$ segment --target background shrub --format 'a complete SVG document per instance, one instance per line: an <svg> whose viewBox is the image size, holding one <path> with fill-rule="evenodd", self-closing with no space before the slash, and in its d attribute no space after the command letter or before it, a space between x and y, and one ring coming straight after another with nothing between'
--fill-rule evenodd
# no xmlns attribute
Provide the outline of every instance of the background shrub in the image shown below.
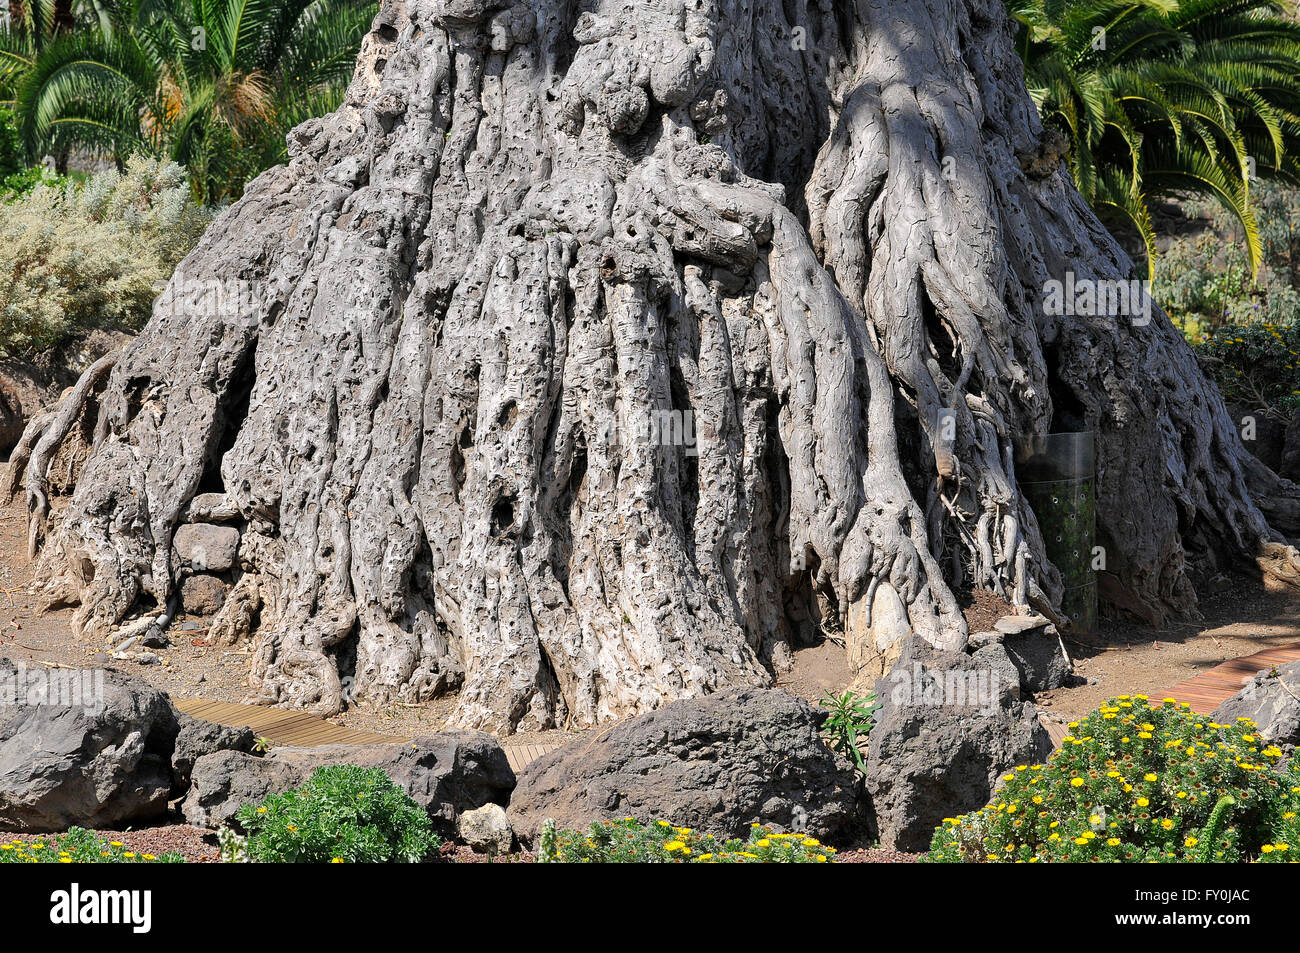
<svg viewBox="0 0 1300 953"><path fill-rule="evenodd" d="M380 769L340 765L319 768L302 789L268 797L260 806L243 805L236 817L248 834L245 851L252 861L299 863L351 862L376 863L420 862L441 845L424 810Z"/></svg>
<svg viewBox="0 0 1300 953"><path fill-rule="evenodd" d="M1224 325L1203 336L1196 348L1202 364L1218 385L1225 398L1285 420L1290 418L1300 406L1300 324L1257 323Z"/></svg>
<svg viewBox="0 0 1300 953"><path fill-rule="evenodd" d="M1295 819L1300 806L1300 761L1281 768L1283 751L1260 740L1252 721L1218 724L1169 699L1154 704L1138 695L1120 696L1071 726L1072 732L1044 765L1020 766L1003 777L1004 783L988 805L969 815L947 819L936 832L926 860L941 862L1098 862L1218 862L1300 859L1300 832Z"/></svg>
<svg viewBox="0 0 1300 953"><path fill-rule="evenodd" d="M122 174L112 171L94 175L84 185L38 186L0 207L0 353L22 357L59 346L75 335L98 327L137 331L149 317L154 299L183 257L194 247L213 215L192 201L183 170L173 163L136 157Z"/></svg>

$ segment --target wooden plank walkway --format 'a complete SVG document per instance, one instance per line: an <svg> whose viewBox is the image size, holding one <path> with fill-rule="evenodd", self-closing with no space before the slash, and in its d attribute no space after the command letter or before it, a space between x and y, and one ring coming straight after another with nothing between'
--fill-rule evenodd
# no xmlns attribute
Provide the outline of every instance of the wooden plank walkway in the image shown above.
<svg viewBox="0 0 1300 953"><path fill-rule="evenodd" d="M1190 704L1192 711L1208 716L1225 701L1242 689L1259 671L1272 668L1300 658L1300 641L1262 651L1251 655L1227 661L1170 688L1150 693L1152 699L1172 698Z"/></svg>
<svg viewBox="0 0 1300 953"><path fill-rule="evenodd" d="M197 718L233 727L249 727L257 735L280 745L303 747L330 745L363 745L410 742L411 738L365 731L332 724L324 719L307 713L260 706L194 699L173 698L173 702L179 710ZM529 763L547 752L559 748L560 744L503 744L503 748L512 769L518 773Z"/></svg>
<svg viewBox="0 0 1300 953"><path fill-rule="evenodd" d="M382 734L335 725L319 717L302 712L259 706L193 699L174 698L173 702L179 710L197 718L233 727L249 727L255 734L282 745L304 747L338 744L362 745L405 742L410 738Z"/></svg>

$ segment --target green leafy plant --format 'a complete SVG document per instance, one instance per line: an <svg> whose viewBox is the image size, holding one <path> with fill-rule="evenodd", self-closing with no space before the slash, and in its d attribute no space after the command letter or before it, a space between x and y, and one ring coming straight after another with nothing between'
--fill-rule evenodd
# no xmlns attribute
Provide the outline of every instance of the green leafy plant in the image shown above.
<svg viewBox="0 0 1300 953"><path fill-rule="evenodd" d="M1262 741L1253 722L1242 718L1231 724L1219 724L1168 698L1158 703L1137 695L1118 697L1069 727L1072 731L1044 765L1022 765L1009 772L991 802L972 814L947 819L935 833L927 860L937 862L1225 862L1300 858L1300 761L1284 766L1283 750Z"/></svg>
<svg viewBox="0 0 1300 953"><path fill-rule="evenodd" d="M360 45L379 7L371 0L99 0L97 16L83 18L76 29L55 32L36 44L28 34L0 36L0 69L7 67L19 127L29 159L78 151L122 161L136 153L169 158L187 168L196 197L207 205L239 197L246 180L285 158L284 136L294 125L338 106L354 69Z"/></svg>
<svg viewBox="0 0 1300 953"><path fill-rule="evenodd" d="M1250 174L1297 182L1300 102L1300 25L1284 16L1281 4L1259 0L1007 0L1008 11L1020 24L1016 46L1025 64L1027 83L1045 124L1066 134L1071 146L1069 160L1076 186L1104 220L1128 223L1142 236L1151 262L1157 257L1150 207L1156 200L1195 195L1216 201L1240 222L1252 272L1262 259L1261 238L1252 202Z"/></svg>
<svg viewBox="0 0 1300 953"><path fill-rule="evenodd" d="M246 804L237 813L237 820L247 833L246 853L254 862L324 863L375 863L422 862L442 844L423 809L379 768L362 768L350 764L319 768L301 789L271 796L259 805Z"/></svg>
<svg viewBox="0 0 1300 953"><path fill-rule="evenodd" d="M27 864L36 863L116 863L184 863L184 858L180 854L170 853L157 856L130 850L121 841L109 841L83 829L74 827L64 834L15 840L0 844L0 864L11 863Z"/></svg>
<svg viewBox="0 0 1300 953"><path fill-rule="evenodd" d="M112 171L97 174L81 186L38 186L25 195L0 204L0 273L9 277L0 284L0 353L23 356L58 347L77 334L97 327L137 331L149 317L156 295L185 254L193 248L211 219L211 213L195 205L185 184L185 172L173 163L136 157L122 174Z"/></svg>
<svg viewBox="0 0 1300 953"><path fill-rule="evenodd" d="M848 690L838 695L828 694L821 699L820 705L829 710L829 715L821 728L831 748L851 758L860 771L866 773L866 766L861 750L874 724L874 714L881 707L873 691L861 696Z"/></svg>
<svg viewBox="0 0 1300 953"><path fill-rule="evenodd" d="M1277 183L1262 183L1253 192L1263 251L1262 263L1253 276L1248 258L1237 240L1239 228L1231 218L1209 203L1191 200L1183 203L1184 216L1191 221L1204 221L1205 229L1196 235L1171 239L1156 263L1152 295L1194 344L1224 324L1268 323L1280 326L1300 320L1300 190L1284 187Z"/></svg>
<svg viewBox="0 0 1300 953"><path fill-rule="evenodd" d="M836 851L803 834L774 833L766 826L753 825L747 838L721 839L659 820L646 824L632 818L594 823L587 832L556 830L553 823L543 827L537 858L538 862L565 863L822 863L833 862Z"/></svg>
<svg viewBox="0 0 1300 953"><path fill-rule="evenodd" d="M1287 421L1300 407L1300 325L1293 323L1280 325L1269 323L1233 324L1202 333L1194 347L1203 365L1218 385L1224 397L1264 414Z"/></svg>

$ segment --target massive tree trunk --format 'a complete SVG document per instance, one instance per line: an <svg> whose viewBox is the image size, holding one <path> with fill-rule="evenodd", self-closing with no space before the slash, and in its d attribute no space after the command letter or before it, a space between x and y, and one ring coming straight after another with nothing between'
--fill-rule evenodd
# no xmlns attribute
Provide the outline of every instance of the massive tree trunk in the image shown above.
<svg viewBox="0 0 1300 953"><path fill-rule="evenodd" d="M958 595L979 586L1054 612L1062 585L1015 479L1014 447L1049 430L1094 429L1099 435L1099 524L1109 605L1154 620L1195 610L1195 575L1232 562L1292 576L1298 561L1251 496L1269 496L1278 519L1295 520L1297 489L1247 464L1222 401L1167 318L1049 315L1043 296L1050 280L1128 278L1132 265L1078 197L1026 94L1000 0L785 0L439 0L388 0L367 40L345 106L290 135L290 165L262 175L182 265L149 324L80 413L96 416L92 451L41 555L52 598L79 602L78 625L100 636L140 607L170 605L179 579L171 541L179 523L220 511L240 525L242 575L215 628L223 638L253 637L255 698L330 713L346 703L416 702L458 689L457 724L498 730L593 723L736 683L763 683L788 663L789 648L835 628L867 655L913 631L947 649L966 643ZM191 306L211 281L250 290L234 309ZM47 477L34 465L25 477L39 532L44 524Z"/></svg>

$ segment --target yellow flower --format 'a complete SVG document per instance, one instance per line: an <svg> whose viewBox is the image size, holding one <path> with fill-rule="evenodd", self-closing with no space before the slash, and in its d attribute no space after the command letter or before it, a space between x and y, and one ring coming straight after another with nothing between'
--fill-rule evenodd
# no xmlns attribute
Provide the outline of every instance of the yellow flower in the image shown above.
<svg viewBox="0 0 1300 953"><path fill-rule="evenodd" d="M1264 844L1261 849L1265 853L1272 853L1274 850L1274 846L1271 844Z"/></svg>
<svg viewBox="0 0 1300 953"><path fill-rule="evenodd" d="M667 852L672 852L683 849L685 845L681 840L674 840L665 843L663 849Z"/></svg>
<svg viewBox="0 0 1300 953"><path fill-rule="evenodd" d="M1157 781L1158 777L1155 773L1148 773L1144 775L1144 780L1148 782L1153 782Z"/></svg>
<svg viewBox="0 0 1300 953"><path fill-rule="evenodd" d="M1189 847L1195 847L1199 843L1198 839L1194 836L1189 836L1185 841L1185 846Z"/></svg>
<svg viewBox="0 0 1300 953"><path fill-rule="evenodd" d="M823 863L827 861L826 855L820 855L820 854L816 856L816 862Z"/></svg>
<svg viewBox="0 0 1300 953"><path fill-rule="evenodd" d="M345 863L344 859L340 857L335 857L331 859L330 863L335 864Z"/></svg>
<svg viewBox="0 0 1300 953"><path fill-rule="evenodd" d="M1121 843L1119 839L1114 837L1112 837L1107 840L1107 844L1112 847L1117 846Z"/></svg>
<svg viewBox="0 0 1300 953"><path fill-rule="evenodd" d="M1147 807L1149 804L1149 800L1144 797L1139 797L1135 803L1140 807Z"/></svg>
<svg viewBox="0 0 1300 953"><path fill-rule="evenodd" d="M1076 788L1081 787L1086 782L1081 778L1075 777L1070 782L1071 786Z"/></svg>

